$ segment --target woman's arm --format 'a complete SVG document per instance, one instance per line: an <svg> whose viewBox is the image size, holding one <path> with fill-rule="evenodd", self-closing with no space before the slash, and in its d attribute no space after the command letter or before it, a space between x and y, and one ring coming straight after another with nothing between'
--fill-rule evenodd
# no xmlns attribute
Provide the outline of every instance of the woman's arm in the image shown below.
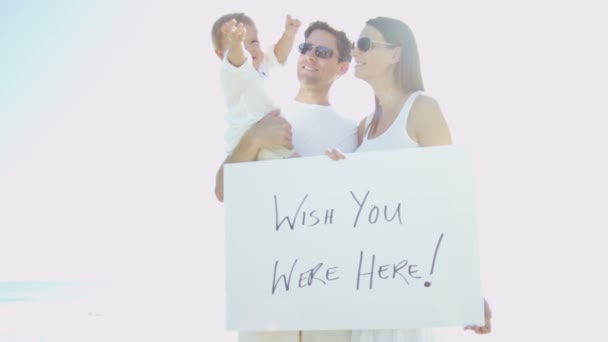
<svg viewBox="0 0 608 342"><path fill-rule="evenodd" d="M416 135L418 144L422 147L448 145L452 144L450 131L438 103L435 99L427 96L419 96L416 100L412 108L412 113L410 114L413 126L413 131Z"/></svg>

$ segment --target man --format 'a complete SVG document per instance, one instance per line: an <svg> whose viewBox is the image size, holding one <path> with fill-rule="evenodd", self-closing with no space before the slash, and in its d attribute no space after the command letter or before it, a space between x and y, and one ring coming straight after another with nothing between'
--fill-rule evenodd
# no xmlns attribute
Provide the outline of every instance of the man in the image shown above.
<svg viewBox="0 0 608 342"><path fill-rule="evenodd" d="M357 146L357 124L341 117L334 111L329 102L329 91L334 81L347 72L351 58L351 44L344 32L336 30L324 22L313 22L305 32L305 42L299 46L300 55L297 64L297 75L301 86L294 100L281 109L282 117L276 112L270 113L246 132L232 154L227 157L223 164L249 161L254 161L260 150L281 147L289 149L294 148L297 154L304 157L309 156L323 155L327 149L336 147L345 152L353 152ZM351 331L287 331L285 332L240 332L239 342L350 342ZM218 171L216 178L216 197L223 202L223 166Z"/></svg>

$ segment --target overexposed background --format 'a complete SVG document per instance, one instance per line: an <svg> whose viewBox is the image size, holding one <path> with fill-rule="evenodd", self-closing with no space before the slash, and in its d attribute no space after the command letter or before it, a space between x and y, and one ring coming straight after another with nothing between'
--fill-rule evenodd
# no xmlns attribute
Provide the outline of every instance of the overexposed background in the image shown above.
<svg viewBox="0 0 608 342"><path fill-rule="evenodd" d="M452 131L454 143L472 148L475 154L483 289L494 310L494 334L482 337L452 329L440 332L446 341L482 339L492 341L572 339L583 340L605 335L601 320L606 303L602 261L608 257L604 247L608 187L606 157L608 53L604 36L608 29L601 7L591 1L568 2L530 1L491 3L484 1L378 1L349 4L316 0L276 4L271 0L219 2L185 1L141 2L4 1L0 5L0 281L111 280L122 285L130 310L121 310L119 301L96 302L97 309L80 308L79 303L70 312L90 311L80 335L67 325L52 328L53 311L42 307L12 308L0 302L0 337L7 341L36 332L62 340L89 338L105 318L122 317L114 336L191 341L236 341L236 334L224 331L223 209L213 196L214 175L223 157L224 106L218 84L219 61L212 51L209 31L214 19L227 12L244 11L256 20L263 46L278 40L288 12L304 21L325 20L356 38L366 19L380 15L398 17L409 24L417 37L427 91L439 101ZM373 108L371 90L350 73L335 83L331 100L342 114L358 121ZM287 66L268 84L278 98L294 97L297 88L294 51Z"/></svg>

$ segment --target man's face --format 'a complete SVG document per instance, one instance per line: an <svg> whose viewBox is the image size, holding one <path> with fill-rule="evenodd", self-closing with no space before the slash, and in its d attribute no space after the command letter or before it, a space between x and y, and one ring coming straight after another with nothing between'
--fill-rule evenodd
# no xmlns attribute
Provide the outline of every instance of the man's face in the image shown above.
<svg viewBox="0 0 608 342"><path fill-rule="evenodd" d="M338 61L339 53L337 47L336 38L331 34L323 30L313 30L306 40L308 51L300 54L297 65L297 73L299 81L304 85L317 86L329 85L339 76L346 72L349 63ZM328 48L333 51L330 58L323 58Z"/></svg>
<svg viewBox="0 0 608 342"><path fill-rule="evenodd" d="M244 39L244 47L246 51L248 51L252 58L253 66L257 69L263 60L264 54L260 47L260 43L258 37L258 33L256 27L252 25L245 25L246 29L246 33Z"/></svg>

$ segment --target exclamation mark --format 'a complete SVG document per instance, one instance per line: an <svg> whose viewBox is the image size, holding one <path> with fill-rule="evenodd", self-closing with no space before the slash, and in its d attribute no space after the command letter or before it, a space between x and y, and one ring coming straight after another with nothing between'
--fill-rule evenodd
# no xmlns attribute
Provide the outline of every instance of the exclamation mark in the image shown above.
<svg viewBox="0 0 608 342"><path fill-rule="evenodd" d="M439 240L438 240L434 254L430 275L433 275L435 265L437 254L438 251L444 234L442 233L440 236ZM424 284L425 287L429 287L432 285L430 281L426 281Z"/></svg>

